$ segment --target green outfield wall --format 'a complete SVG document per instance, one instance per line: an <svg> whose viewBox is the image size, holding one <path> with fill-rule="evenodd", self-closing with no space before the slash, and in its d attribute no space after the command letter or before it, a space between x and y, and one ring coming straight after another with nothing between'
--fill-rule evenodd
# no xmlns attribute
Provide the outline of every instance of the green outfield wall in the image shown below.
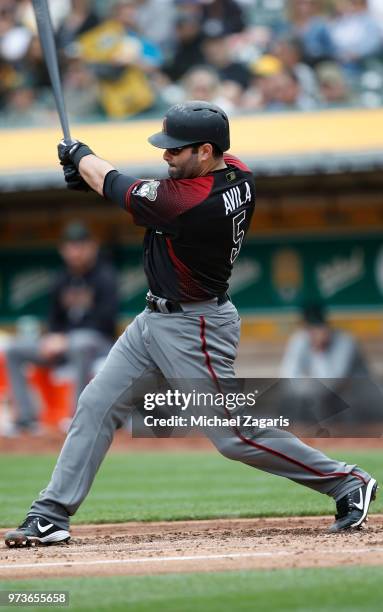
<svg viewBox="0 0 383 612"><path fill-rule="evenodd" d="M307 237L251 238L244 246L235 266L230 292L238 308L244 314L287 312L300 306L306 301L320 301L330 306L345 309L380 309L383 302L383 238L381 234L371 234L360 236L322 236ZM0 248L0 319L3 324L12 323L22 315L33 315L45 319L49 302L49 289L61 262L58 254L53 247L34 248ZM111 256L118 269L121 295L121 316L130 316L142 310L147 286L141 260L141 246L133 245L114 246Z"/></svg>

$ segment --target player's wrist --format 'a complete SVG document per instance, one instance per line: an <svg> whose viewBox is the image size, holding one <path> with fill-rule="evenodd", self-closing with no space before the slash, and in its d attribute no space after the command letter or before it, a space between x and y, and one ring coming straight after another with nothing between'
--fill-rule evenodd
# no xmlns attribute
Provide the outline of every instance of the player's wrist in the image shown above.
<svg viewBox="0 0 383 612"><path fill-rule="evenodd" d="M69 156L72 161L78 170L81 159L89 155L95 155L88 145L81 143L76 143L73 148L69 152Z"/></svg>

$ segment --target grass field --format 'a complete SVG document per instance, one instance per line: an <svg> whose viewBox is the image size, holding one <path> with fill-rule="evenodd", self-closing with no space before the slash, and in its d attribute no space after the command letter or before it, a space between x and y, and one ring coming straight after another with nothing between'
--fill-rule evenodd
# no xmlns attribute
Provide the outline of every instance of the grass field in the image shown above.
<svg viewBox="0 0 383 612"><path fill-rule="evenodd" d="M217 453L204 452L194 453L164 453L111 454L106 459L97 477L90 494L74 518L74 523L168 520L227 517L279 516L333 514L334 505L331 499L284 479L275 477L223 458ZM14 526L22 521L31 502L48 481L56 458L48 456L26 456L0 455L0 526ZM331 453L331 455L351 463L358 463L382 482L383 463L381 451L375 451ZM373 512L383 512L383 496L379 496L372 508Z"/></svg>
<svg viewBox="0 0 383 612"><path fill-rule="evenodd" d="M144 612L246 612L254 611L335 612L377 611L381 609L381 567L339 567L332 568L264 570L112 577L45 579L0 581L0 590L68 590L71 598L68 610L75 612L82 610ZM74 523L195 519L200 518L333 514L334 506L332 500L284 479L275 477L228 460L212 452L164 453L111 454L106 458L89 496L74 519ZM15 526L21 522L32 500L49 479L56 457L0 455L0 526ZM328 453L351 463L358 463L382 481L382 453L375 451ZM371 509L375 512L383 512L383 501L380 496ZM29 610L56 609L28 607ZM12 610L2 606L1 610Z"/></svg>
<svg viewBox="0 0 383 612"><path fill-rule="evenodd" d="M375 612L381 609L381 568L373 567L327 568L297 570L252 571L209 574L173 574L158 576L95 578L80 578L31 581L0 582L0 589L68 590L70 599L69 610L79 612L83 610L145 612L161 611L172 612L244 612L273 610L303 612L358 612L362 611ZM31 610L55 610L68 608L27 608Z"/></svg>

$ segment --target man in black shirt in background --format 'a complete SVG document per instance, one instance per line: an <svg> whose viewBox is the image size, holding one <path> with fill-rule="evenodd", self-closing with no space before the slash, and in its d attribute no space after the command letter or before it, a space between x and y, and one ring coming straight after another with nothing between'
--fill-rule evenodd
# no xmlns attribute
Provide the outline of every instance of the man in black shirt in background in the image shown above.
<svg viewBox="0 0 383 612"><path fill-rule="evenodd" d="M35 430L39 411L29 390L24 367L30 363L55 367L64 363L69 364L75 375L76 391L75 402L92 376L95 359L107 354L113 343L118 306L116 277L114 269L100 259L98 245L91 235L87 227L80 222L73 222L65 228L59 250L65 264L64 268L60 271L52 289L50 309L46 333L36 342L35 338L16 337L5 351L12 395L17 412L16 429Z"/></svg>

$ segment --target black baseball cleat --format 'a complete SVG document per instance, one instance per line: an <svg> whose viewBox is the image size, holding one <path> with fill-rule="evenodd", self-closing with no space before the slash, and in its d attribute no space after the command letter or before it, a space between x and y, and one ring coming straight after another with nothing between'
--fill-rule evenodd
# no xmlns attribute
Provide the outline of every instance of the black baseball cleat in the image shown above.
<svg viewBox="0 0 383 612"><path fill-rule="evenodd" d="M335 521L328 530L331 534L350 529L360 528L367 519L368 512L371 501L375 500L378 487L376 480L371 478L367 484L362 486L358 489L346 495L336 503L337 514L335 516Z"/></svg>
<svg viewBox="0 0 383 612"><path fill-rule="evenodd" d="M62 529L40 516L29 516L16 530L8 531L5 535L5 543L9 548L24 547L30 547L50 545L69 541L70 537L69 531Z"/></svg>

